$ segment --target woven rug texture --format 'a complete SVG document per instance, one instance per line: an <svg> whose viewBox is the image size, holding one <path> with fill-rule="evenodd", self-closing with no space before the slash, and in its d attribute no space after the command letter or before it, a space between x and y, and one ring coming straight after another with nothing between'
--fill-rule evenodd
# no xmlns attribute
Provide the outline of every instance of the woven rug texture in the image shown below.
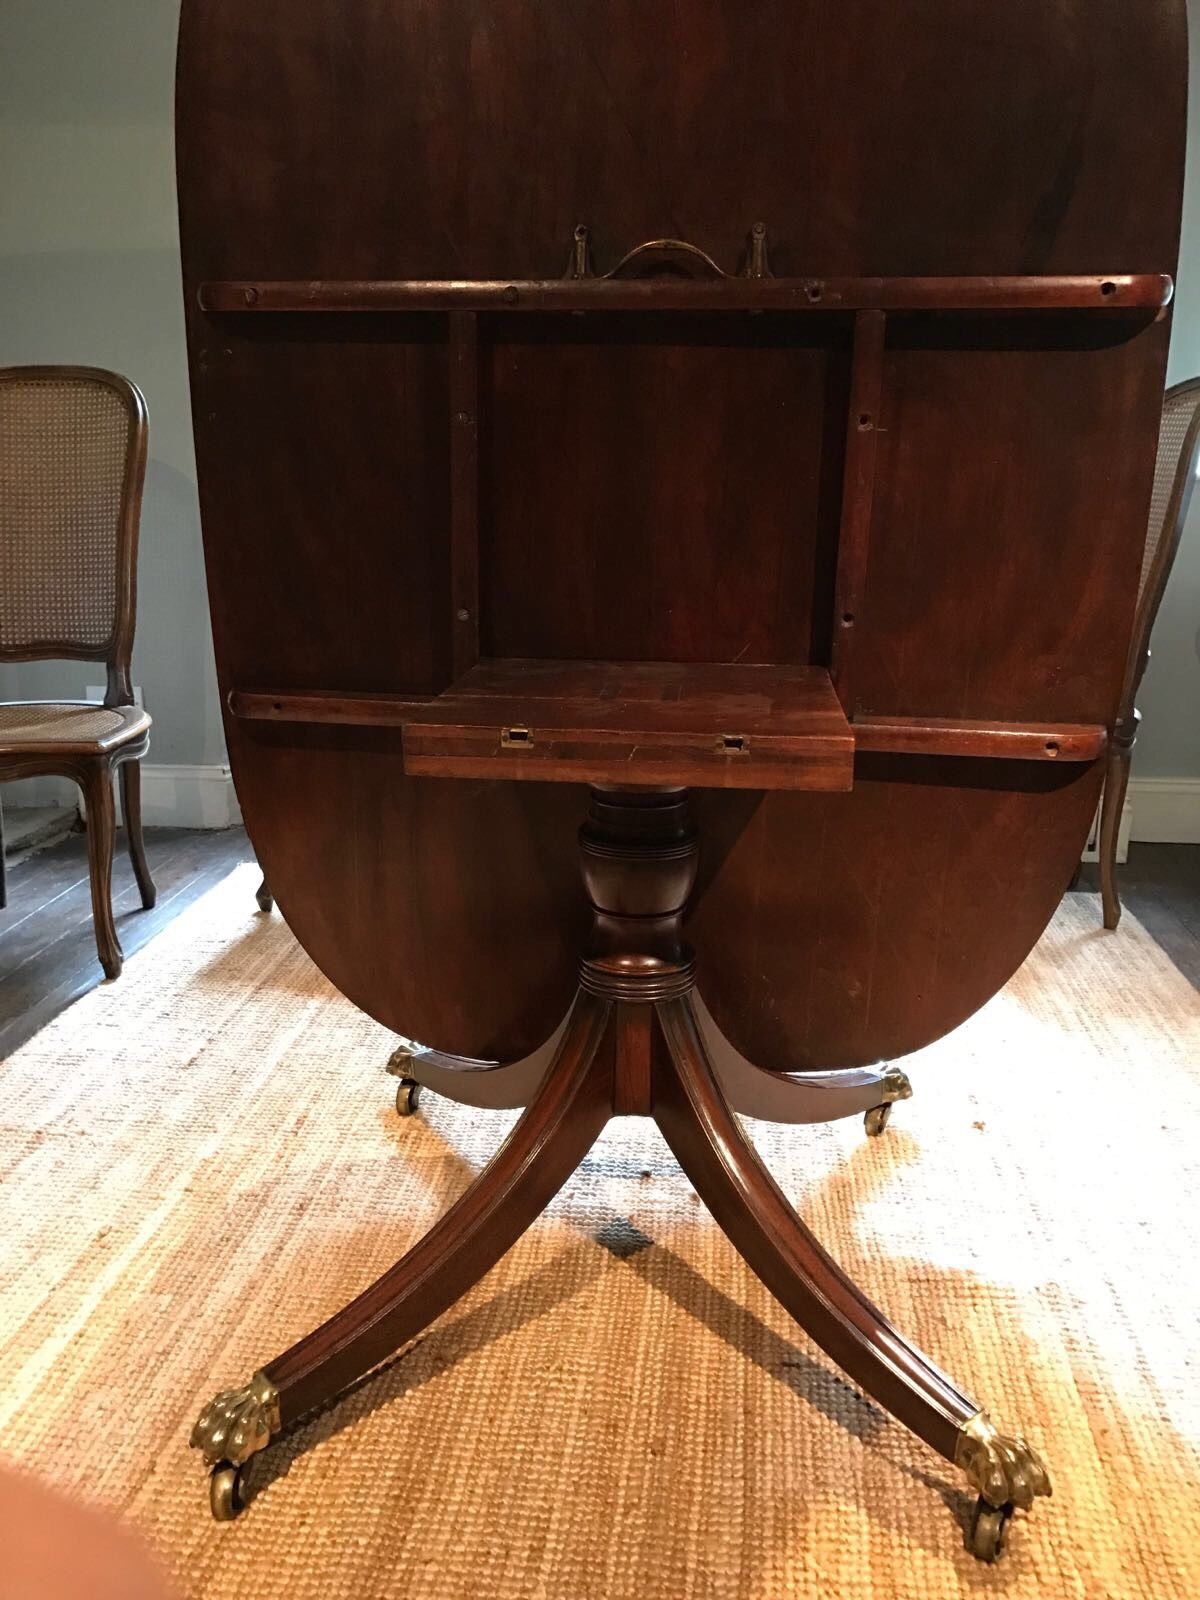
<svg viewBox="0 0 1200 1600"><path fill-rule="evenodd" d="M180 1594L214 1600L397 1597L413 1600L924 1600L992 1594L1011 1600L1180 1600L1200 1593L1200 997L1132 917L1106 936L1094 898L1074 895L1008 988L957 1033L905 1063L916 1088L882 1139L866 1140L859 1119L818 1129L747 1124L784 1190L852 1277L1004 1427L1026 1432L1048 1460L1056 1496L1015 1522L1003 1562L982 1568L962 1548L968 1501L960 1475L854 1389L772 1300L707 1215L650 1123L616 1121L547 1214L469 1296L337 1406L254 1460L242 1519L214 1525L189 1425L215 1390L246 1378L383 1272L458 1195L514 1120L427 1095L419 1117L398 1120L384 1064L396 1041L330 987L276 916L255 911L253 866L238 871L0 1067L0 1454L129 1520L153 1546Z"/></svg>

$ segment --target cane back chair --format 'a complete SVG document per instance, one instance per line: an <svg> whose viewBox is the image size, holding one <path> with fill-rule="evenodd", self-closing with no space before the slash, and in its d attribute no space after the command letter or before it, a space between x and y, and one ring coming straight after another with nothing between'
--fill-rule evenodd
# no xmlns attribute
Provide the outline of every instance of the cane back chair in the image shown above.
<svg viewBox="0 0 1200 1600"><path fill-rule="evenodd" d="M1200 377L1172 386L1165 394L1145 549L1140 574L1134 631L1117 719L1111 735L1101 815L1099 854L1104 927L1116 929L1121 913L1115 870L1120 821L1127 790L1133 750L1142 716L1134 704L1150 657L1151 634L1180 543L1200 468Z"/></svg>
<svg viewBox="0 0 1200 1600"><path fill-rule="evenodd" d="M0 702L0 783L47 774L77 782L86 800L92 904L99 957L108 978L119 976L123 959L111 908L111 874L116 821L111 775L118 768L129 851L144 908L151 908L157 895L146 861L141 824L140 761L149 748L150 717L133 703L131 657L135 626L137 547L148 438L147 406L137 386L119 375L97 369L47 366L0 369L0 662L59 658L106 663L107 681L104 702Z"/></svg>

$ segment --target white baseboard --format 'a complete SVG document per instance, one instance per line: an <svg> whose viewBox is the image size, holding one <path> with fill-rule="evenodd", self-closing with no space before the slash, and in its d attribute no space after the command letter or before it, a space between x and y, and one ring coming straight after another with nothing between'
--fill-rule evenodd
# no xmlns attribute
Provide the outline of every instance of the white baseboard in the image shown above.
<svg viewBox="0 0 1200 1600"><path fill-rule="evenodd" d="M164 826L209 829L221 829L241 823L241 816L229 767L222 765L158 765L142 762L141 783L143 822L147 827Z"/></svg>
<svg viewBox="0 0 1200 1600"><path fill-rule="evenodd" d="M142 763L143 818L145 825L219 829L236 825L242 820L229 768L223 765L158 765ZM1145 778L1134 775L1129 783L1128 804L1132 812L1131 836L1134 841L1200 844L1200 778ZM16 804L72 803L77 795L74 785L46 779L5 786L5 798Z"/></svg>
<svg viewBox="0 0 1200 1600"><path fill-rule="evenodd" d="M1128 794L1133 814L1132 837L1135 842L1152 842L1200 844L1200 778L1167 778L1139 777L1134 775L1130 781Z"/></svg>
<svg viewBox="0 0 1200 1600"><path fill-rule="evenodd" d="M142 819L144 827L175 827L218 830L241 823L241 816L229 767L222 765L157 765L142 761L141 766ZM86 815L81 793L71 784L72 793L82 815ZM114 783L118 822L121 818L119 785Z"/></svg>
<svg viewBox="0 0 1200 1600"><path fill-rule="evenodd" d="M142 763L143 820L146 826L172 826L216 829L237 825L242 819L228 766L173 766ZM1131 777L1127 803L1132 815L1132 841L1200 844L1200 778L1143 778Z"/></svg>
<svg viewBox="0 0 1200 1600"><path fill-rule="evenodd" d="M1117 864L1127 864L1129 846L1132 834L1133 809L1128 798L1122 808L1118 832L1118 836L1115 860ZM1085 863L1096 863L1100 860L1099 840L1102 806L1098 804L1093 820L1092 826L1081 859Z"/></svg>
<svg viewBox="0 0 1200 1600"><path fill-rule="evenodd" d="M242 820L228 766L142 765L143 818L146 825L220 829L236 825ZM1130 780L1127 805L1132 814L1132 827L1123 817L1122 846L1130 836L1133 841L1200 844L1200 778L1140 778L1135 775Z"/></svg>

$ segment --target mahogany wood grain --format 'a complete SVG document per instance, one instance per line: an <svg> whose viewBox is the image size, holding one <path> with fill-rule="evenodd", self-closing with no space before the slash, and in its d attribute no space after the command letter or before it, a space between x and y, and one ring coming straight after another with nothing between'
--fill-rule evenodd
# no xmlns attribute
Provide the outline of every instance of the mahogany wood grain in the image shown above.
<svg viewBox="0 0 1200 1600"><path fill-rule="evenodd" d="M228 708L233 717L245 721L362 727L400 728L436 701L436 696L405 696L380 692L354 693L317 689L305 691L232 689L227 696Z"/></svg>
<svg viewBox="0 0 1200 1600"><path fill-rule="evenodd" d="M1103 725L1057 724L1024 724L966 719L856 716L852 724L857 751L1068 762L1091 762L1105 752L1108 732Z"/></svg>
<svg viewBox="0 0 1200 1600"><path fill-rule="evenodd" d="M479 558L479 380L478 319L472 311L453 312L449 319L450 406L451 410L451 504L450 535L451 595L454 673L457 678L475 664L479 657L480 609Z"/></svg>
<svg viewBox="0 0 1200 1600"><path fill-rule="evenodd" d="M787 1073L768 1072L749 1061L736 1050L715 1025L698 989L690 998L710 1066L729 1108L743 1116L792 1124L822 1123L865 1113L886 1101L883 1072L877 1067L842 1068L831 1071L810 1070Z"/></svg>
<svg viewBox="0 0 1200 1600"><path fill-rule="evenodd" d="M670 1148L712 1214L759 1277L816 1342L868 1393L947 1459L953 1460L960 1427L980 1409L899 1332L840 1269L793 1210L742 1131L720 1091L688 998L660 1003L655 1010L668 1045L674 1071L658 1071L654 1085L654 1116Z"/></svg>
<svg viewBox="0 0 1200 1600"><path fill-rule="evenodd" d="M579 887L577 832L587 806L587 788L568 784L491 784L411 778L405 774L399 728L274 725L231 720L239 798L258 856L289 926L331 982L392 1032L457 1056L502 1062L517 1060L540 1048L571 1005L590 913ZM346 895L355 897L355 928L346 928ZM326 896L310 892L314 873L329 887ZM355 829L347 834L346 817L356 817ZM379 937L360 937L359 924Z"/></svg>
<svg viewBox="0 0 1200 1600"><path fill-rule="evenodd" d="M483 366L489 417L483 472L488 509L481 528L484 587L484 656L693 662L827 664L851 319L832 315L818 327L806 319L715 313L704 315L493 318ZM574 463L571 471L547 470L553 462Z"/></svg>
<svg viewBox="0 0 1200 1600"><path fill-rule="evenodd" d="M718 1037L694 994L694 957L681 935L681 915L694 886L698 842L685 789L594 788L579 843L582 876L595 921L579 971L580 989L528 1108L490 1163L445 1216L369 1289L260 1372L273 1391L267 1438L328 1402L432 1321L482 1276L555 1193L613 1114L653 1115L722 1228L771 1289L846 1371L939 1451L957 1463L962 1425L979 1409L898 1332L836 1266L793 1212L742 1133L723 1088L739 1095L768 1078ZM199 1421L191 1442L204 1450L218 1489L226 1470L241 1469L249 1453L229 1431L224 1395ZM855 1107L865 1074L851 1074L840 1098L828 1074L774 1086L796 1104L824 1097L835 1116ZM469 1084L495 1085L529 1069L442 1058L438 1070ZM714 1067L704 1034L716 1040L723 1059ZM221 1516L227 1502L217 1495L213 1509Z"/></svg>
<svg viewBox="0 0 1200 1600"><path fill-rule="evenodd" d="M433 1091L461 1103L487 1109L512 1109L525 1107L532 1101L558 1051L558 1047L569 1021L570 1015L544 1044L520 1060L505 1063L470 1059L418 1046L405 1065L405 1073Z"/></svg>
<svg viewBox="0 0 1200 1600"><path fill-rule="evenodd" d="M427 1325L479 1279L555 1193L611 1115L652 1114L721 1226L770 1288L846 1371L942 1454L957 1462L962 1425L979 1410L844 1276L792 1210L741 1131L731 1107L744 1092L754 1099L768 1078L721 1039L694 993L694 959L679 930L682 911L694 886L697 846L686 790L631 788L594 788L580 839L581 867L594 921L573 1006L528 1108L497 1154L452 1209L398 1263L355 1300L261 1371L275 1392L271 1431L289 1428L319 1405L329 1401ZM786 1092L789 1112L821 1099L834 1116L858 1109L868 1075L850 1073L840 1092L827 1073L773 1084L772 1106ZM529 1069L534 1060L510 1067L442 1058L436 1071L489 1089ZM227 1433L216 1433L206 1412L193 1439L219 1474ZM705 1037L719 1047L715 1066Z"/></svg>
<svg viewBox="0 0 1200 1600"><path fill-rule="evenodd" d="M1030 760L1092 761L1106 750L1107 732L1103 725L1010 723L964 718L857 717L850 725L856 751ZM349 695L326 690L304 693L234 690L229 697L230 711L240 719L254 721L393 727L435 723L446 714L442 708L454 705L458 684L440 697L404 697L379 694ZM509 685L504 705L519 719L542 701L520 700L518 684ZM537 662L538 669L553 665Z"/></svg>
<svg viewBox="0 0 1200 1600"><path fill-rule="evenodd" d="M404 724L404 769L415 776L505 778L603 783L636 783L764 789L789 788L848 790L852 777L853 737L823 668L686 666L621 662L485 662Z"/></svg>
<svg viewBox="0 0 1200 1600"><path fill-rule="evenodd" d="M1110 726L1126 652L1170 319L1154 322L1176 262L1185 126L1184 7L1094 0L1086 15L1027 0L996 8L935 0L917 16L875 0L845 0L834 28L817 0L546 9L530 31L522 0L298 8L281 0L183 0L179 87L181 224L199 480L220 689L418 699L453 682L451 315L478 315L480 638L483 654L829 666L854 314L889 311L867 588L857 614L853 687L859 720ZM697 791L702 876L688 919L714 1018L738 1049L766 1068L859 1065L923 1045L968 1015L1024 959L1067 881L1092 817L1100 769L1086 760L973 760L859 750L851 792ZM574 861L583 790L555 784L412 778L404 769L401 727L250 720L227 712L230 757L255 847L297 935L330 977L385 1024L466 1056L510 1061L538 1048L568 1009L586 917ZM586 221L597 271L656 236L688 239L730 273L751 220L768 223L773 280L665 277L562 284L576 223ZM398 283L403 304L245 315L201 309L202 284L331 284L340 304ZM520 300L523 282L545 285L562 314ZM725 41L717 55L679 47L698 36ZM456 285L497 285L486 309Z"/></svg>
<svg viewBox="0 0 1200 1600"><path fill-rule="evenodd" d="M878 432L884 421L880 414L887 321L882 310L859 311L855 318L844 477L832 637L832 677L843 708L851 715L854 709L852 667L855 633L867 578Z"/></svg>
<svg viewBox="0 0 1200 1600"><path fill-rule="evenodd" d="M652 1006L620 1002L615 1009L614 1034L614 1115L649 1115L652 1107L652 1055L654 1022Z"/></svg>
<svg viewBox="0 0 1200 1600"><path fill-rule="evenodd" d="M204 282L198 290L199 308L212 313L276 313L426 311L466 312L768 311L786 312L960 310L1158 310L1170 303L1174 284L1170 274L1091 274L1083 275L806 279L773 278L696 281L672 278L634 279L355 281L351 280Z"/></svg>
<svg viewBox="0 0 1200 1600"><path fill-rule="evenodd" d="M1108 341L1056 342L1034 327L967 321L953 332L920 319L890 321L885 365L887 427L879 435L869 577L855 632L855 715L1111 724L1132 617L1139 557L1130 529L1144 520L1153 474L1153 452L1120 449L1116 417L1124 418L1125 437L1149 437L1160 415L1168 324ZM1064 445L1071 438L1091 440L1096 458Z"/></svg>
<svg viewBox="0 0 1200 1600"><path fill-rule="evenodd" d="M856 756L854 790L842 800L799 793L769 797L729 818L723 798L697 791L692 806L704 845L698 888L687 917L687 930L700 955L700 985L717 1024L747 1058L772 1071L873 1065L909 1053L961 1023L1004 985L1025 959L1061 901L1098 805L1104 760L1063 764L866 753ZM781 944L790 954L786 979L774 955Z"/></svg>
<svg viewBox="0 0 1200 1600"><path fill-rule="evenodd" d="M1156 4L843 0L688 0L529 7L528 0L352 0L300 8L289 0L182 0L178 109L181 226L197 461L219 680L239 798L267 878L303 946L353 1002L432 1049L430 1071L504 1099L572 1004L552 1065L507 1143L462 1201L375 1286L269 1367L288 1424L372 1367L475 1283L567 1178L613 1110L652 1111L693 1182L752 1267L850 1376L948 1458L975 1407L837 1269L771 1181L724 1099L692 1007L697 975L728 1051L730 1093L748 1101L781 1069L850 1069L850 1099L872 1088L869 1064L922 1046L986 1002L1028 953L1066 886L1093 815L1130 636L1169 333L1184 158L1186 49L1184 0Z"/></svg>

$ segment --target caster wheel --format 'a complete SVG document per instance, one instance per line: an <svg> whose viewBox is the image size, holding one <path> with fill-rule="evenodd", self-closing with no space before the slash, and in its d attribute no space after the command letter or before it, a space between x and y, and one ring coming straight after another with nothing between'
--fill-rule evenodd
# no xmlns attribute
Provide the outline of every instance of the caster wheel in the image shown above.
<svg viewBox="0 0 1200 1600"><path fill-rule="evenodd" d="M864 1125L866 1133L869 1137L878 1137L884 1132L889 1122L892 1111L892 1103L889 1102L870 1109L864 1114Z"/></svg>
<svg viewBox="0 0 1200 1600"><path fill-rule="evenodd" d="M1003 1551L1007 1529L1013 1510L1011 1503L998 1508L981 1498L977 1502L972 1518L967 1543L967 1547L975 1558L983 1562L992 1563L998 1560Z"/></svg>
<svg viewBox="0 0 1200 1600"><path fill-rule="evenodd" d="M264 913L270 913L274 905L274 900L265 877L256 892L255 898L259 908Z"/></svg>
<svg viewBox="0 0 1200 1600"><path fill-rule="evenodd" d="M212 1472L210 1478L210 1507L214 1519L220 1522L233 1521L242 1510L244 1504L241 1493L241 1470L228 1463L220 1463Z"/></svg>
<svg viewBox="0 0 1200 1600"><path fill-rule="evenodd" d="M419 1109L422 1087L416 1080L409 1078L402 1078L397 1088L396 1101L396 1111L402 1117L408 1117L414 1115Z"/></svg>

